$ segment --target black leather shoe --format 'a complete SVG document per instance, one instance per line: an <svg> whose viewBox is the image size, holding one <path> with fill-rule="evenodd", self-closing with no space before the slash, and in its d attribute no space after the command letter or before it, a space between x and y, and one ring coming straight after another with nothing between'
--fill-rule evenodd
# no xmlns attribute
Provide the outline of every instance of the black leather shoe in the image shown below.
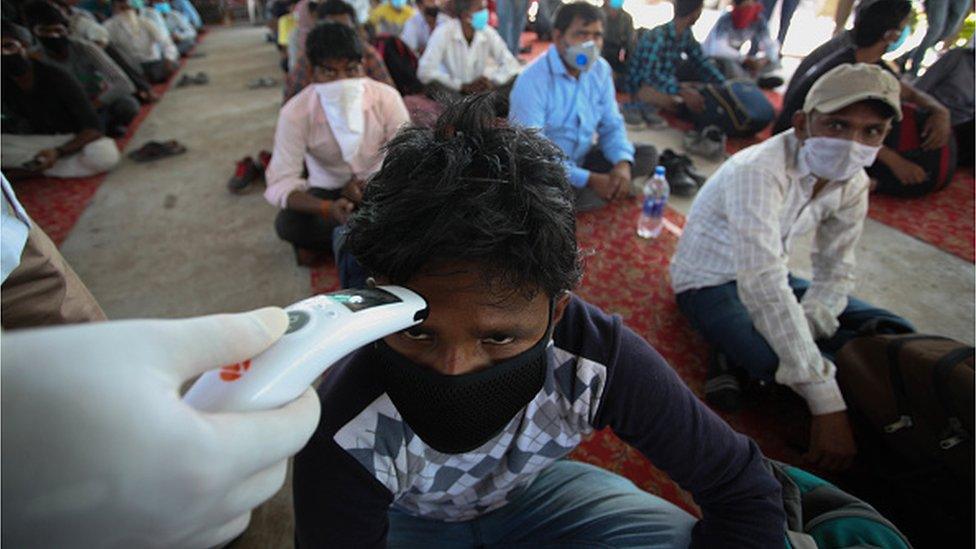
<svg viewBox="0 0 976 549"><path fill-rule="evenodd" d="M699 186L698 182L689 172L690 160L682 155L679 155L670 149L666 149L661 155L658 161L659 165L664 166L666 171L666 178L672 194L676 196L687 197L694 195Z"/></svg>
<svg viewBox="0 0 976 549"><path fill-rule="evenodd" d="M742 391L739 379L730 369L725 355L716 351L713 355L708 367L704 389L706 401L717 409L728 412L737 411L741 406L741 397Z"/></svg>

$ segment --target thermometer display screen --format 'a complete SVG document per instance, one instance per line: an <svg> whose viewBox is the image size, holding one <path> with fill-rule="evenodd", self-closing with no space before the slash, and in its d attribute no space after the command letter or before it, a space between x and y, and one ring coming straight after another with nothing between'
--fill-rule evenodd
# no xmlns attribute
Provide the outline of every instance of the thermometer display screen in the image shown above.
<svg viewBox="0 0 976 549"><path fill-rule="evenodd" d="M351 310L355 312L378 306L401 302L400 298L391 293L381 289L375 288L373 289L352 289L330 294L327 297Z"/></svg>

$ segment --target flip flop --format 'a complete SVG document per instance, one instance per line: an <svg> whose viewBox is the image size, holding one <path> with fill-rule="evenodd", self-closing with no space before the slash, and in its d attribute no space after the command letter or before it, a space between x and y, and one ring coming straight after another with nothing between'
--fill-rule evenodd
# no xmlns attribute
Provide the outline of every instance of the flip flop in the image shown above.
<svg viewBox="0 0 976 549"><path fill-rule="evenodd" d="M128 154L127 156L137 162L148 162L185 153L187 148L173 139L165 142L151 141L147 142L139 149Z"/></svg>
<svg viewBox="0 0 976 549"><path fill-rule="evenodd" d="M255 80L251 82L248 86L248 88L253 90L256 89L276 87L278 85L278 81L276 79L269 77L263 77Z"/></svg>
<svg viewBox="0 0 976 549"><path fill-rule="evenodd" d="M176 84L176 87L180 88L185 87L191 85L195 83L194 78L186 74L184 74Z"/></svg>
<svg viewBox="0 0 976 549"><path fill-rule="evenodd" d="M206 85L209 81L209 77L203 72L198 72L196 76L192 77L192 81L198 85Z"/></svg>

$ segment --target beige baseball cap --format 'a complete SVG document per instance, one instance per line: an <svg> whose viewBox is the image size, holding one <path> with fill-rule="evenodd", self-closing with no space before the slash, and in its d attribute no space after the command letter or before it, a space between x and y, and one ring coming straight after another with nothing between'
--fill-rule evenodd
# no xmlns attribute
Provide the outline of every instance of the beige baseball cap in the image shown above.
<svg viewBox="0 0 976 549"><path fill-rule="evenodd" d="M890 106L894 111L896 120L901 120L900 95L900 84L894 75L874 64L857 63L841 65L825 73L813 84L805 99L803 110L808 113L814 110L824 113L833 113L857 102L871 99L880 101Z"/></svg>

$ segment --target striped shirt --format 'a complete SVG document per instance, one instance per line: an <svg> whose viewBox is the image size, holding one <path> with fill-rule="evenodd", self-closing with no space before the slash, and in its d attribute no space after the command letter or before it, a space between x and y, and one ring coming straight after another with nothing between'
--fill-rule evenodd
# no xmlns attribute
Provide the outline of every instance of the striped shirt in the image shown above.
<svg viewBox="0 0 976 549"><path fill-rule="evenodd" d="M641 87L646 85L668 94L677 94L680 88L676 70L683 54L687 55L687 61L698 71L700 82L711 83L722 83L726 80L719 70L704 55L701 47L690 29L686 29L680 36L676 35L674 22L671 21L641 34L636 47L628 62L627 87L630 93L636 93Z"/></svg>
<svg viewBox="0 0 976 549"><path fill-rule="evenodd" d="M868 204L868 179L863 170L847 181L828 183L816 197L811 196L818 177L812 175L799 154L799 142L791 130L735 154L710 177L692 205L684 231L669 269L675 293L737 281L739 295L755 326L777 354L780 362L775 377L778 382L789 386L805 398L813 413L820 414L843 410L845 406L834 377L835 366L819 352L807 324L804 310L823 307L835 317L843 311L854 285L855 248L862 231ZM796 236L816 231L812 254L813 282L800 304L787 284L789 255Z"/></svg>

